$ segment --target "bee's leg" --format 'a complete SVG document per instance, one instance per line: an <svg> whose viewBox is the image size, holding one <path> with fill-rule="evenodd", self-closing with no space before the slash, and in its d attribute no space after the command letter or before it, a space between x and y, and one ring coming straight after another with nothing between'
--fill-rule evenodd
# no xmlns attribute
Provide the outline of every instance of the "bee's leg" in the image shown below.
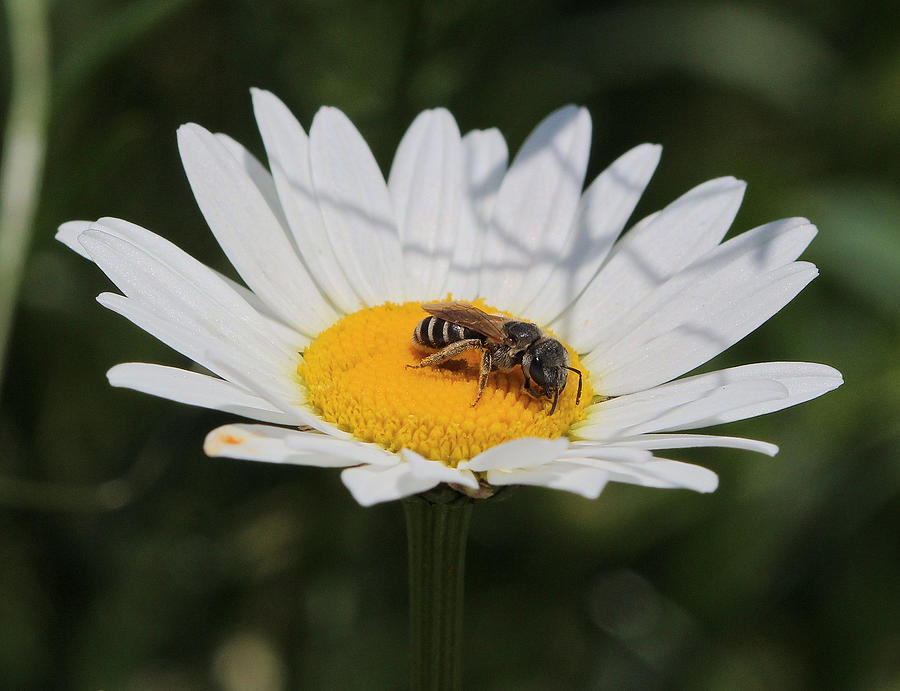
<svg viewBox="0 0 900 691"><path fill-rule="evenodd" d="M473 338L474 339L466 339L455 342L445 347L439 351L423 359L419 362L414 364L407 364L406 368L418 368L435 365L458 356L467 350L474 348L480 348L484 346L481 340Z"/></svg>
<svg viewBox="0 0 900 691"><path fill-rule="evenodd" d="M492 369L492 355L490 349L484 348L482 355L481 368L480 372L478 392L475 400L472 404L473 408L478 403L483 393L489 375Z"/></svg>
<svg viewBox="0 0 900 691"><path fill-rule="evenodd" d="M553 415L557 407L558 401L559 401L560 391L559 389L555 389L553 393L554 393L553 398L551 409L548 415Z"/></svg>
<svg viewBox="0 0 900 691"><path fill-rule="evenodd" d="M535 390L531 388L531 379L528 375L524 368L522 368L524 379L524 383L523 390L527 393L532 397L538 399L542 398L542 393Z"/></svg>

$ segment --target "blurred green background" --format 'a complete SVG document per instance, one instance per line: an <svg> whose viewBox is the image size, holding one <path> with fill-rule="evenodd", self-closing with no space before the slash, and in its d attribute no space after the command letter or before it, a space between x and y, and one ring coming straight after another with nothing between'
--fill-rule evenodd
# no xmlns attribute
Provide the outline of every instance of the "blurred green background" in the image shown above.
<svg viewBox="0 0 900 691"><path fill-rule="evenodd" d="M399 503L363 509L344 491L337 472L205 458L200 447L206 431L233 418L107 386L104 371L121 361L187 362L92 300L111 286L100 271L52 240L57 224L69 219L119 216L153 229L220 270L226 264L192 199L177 156L175 127L189 120L229 133L262 157L247 90L254 85L277 92L307 127L320 104L337 105L351 116L386 169L402 133L419 109L449 106L463 130L500 126L514 152L540 118L565 102L584 103L594 116L590 177L631 146L648 140L664 144L663 160L634 218L653 212L702 180L731 173L751 183L733 233L782 217L805 214L821 231L804 258L818 263L822 275L784 311L712 364L791 359L830 363L845 373L845 387L802 407L723 429L782 445L775 460L737 451L683 451L674 456L710 466L721 474L720 489L711 496L613 485L596 501L525 487L475 509L467 563L466 680L471 689L900 689L900 367L897 359L900 306L900 7L890 2L552 2L548 0L416 2L214 0L56 0L48 6L51 79L44 174L13 322L0 409L0 689L216 689L400 689L406 684L407 621L404 522ZM0 116L7 125L12 83L8 14L0 26Z"/></svg>

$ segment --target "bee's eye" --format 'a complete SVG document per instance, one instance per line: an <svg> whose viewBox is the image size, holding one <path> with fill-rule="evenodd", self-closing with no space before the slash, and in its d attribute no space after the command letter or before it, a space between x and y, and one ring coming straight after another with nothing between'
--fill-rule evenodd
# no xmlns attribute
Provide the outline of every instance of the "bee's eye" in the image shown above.
<svg viewBox="0 0 900 691"><path fill-rule="evenodd" d="M529 369L530 374L537 384L538 384L545 388L549 382L550 374L545 368L542 360L539 355L535 355L531 361Z"/></svg>

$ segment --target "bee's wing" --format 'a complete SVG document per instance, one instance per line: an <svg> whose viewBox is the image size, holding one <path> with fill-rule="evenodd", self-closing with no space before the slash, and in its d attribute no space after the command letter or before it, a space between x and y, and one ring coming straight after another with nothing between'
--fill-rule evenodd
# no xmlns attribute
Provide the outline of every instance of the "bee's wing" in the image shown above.
<svg viewBox="0 0 900 691"><path fill-rule="evenodd" d="M468 303L460 302L448 302L444 303L426 303L421 305L423 310L434 316L478 332L489 338L501 343L507 339L507 335L503 329L503 325L510 320L507 316L489 314Z"/></svg>

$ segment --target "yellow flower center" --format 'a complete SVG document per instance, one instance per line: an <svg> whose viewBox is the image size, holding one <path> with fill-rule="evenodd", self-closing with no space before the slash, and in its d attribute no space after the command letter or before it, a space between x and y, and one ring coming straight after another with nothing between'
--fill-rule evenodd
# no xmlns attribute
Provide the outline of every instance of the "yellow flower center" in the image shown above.
<svg viewBox="0 0 900 691"><path fill-rule="evenodd" d="M428 316L416 302L366 308L343 318L321 333L305 351L298 372L308 390L308 400L321 417L365 441L376 443L393 452L407 447L427 458L453 466L497 444L520 437L556 438L566 433L572 424L584 418L583 408L591 403L592 389L585 373L581 404L576 406L577 375L571 372L554 414L550 416L551 400L533 397L524 391L521 367L491 373L480 401L473 406L477 394L481 352L475 348L436 366L408 368L433 351L412 344L412 334L419 321ZM571 366L586 372L569 346ZM484 311L495 311L478 303Z"/></svg>

